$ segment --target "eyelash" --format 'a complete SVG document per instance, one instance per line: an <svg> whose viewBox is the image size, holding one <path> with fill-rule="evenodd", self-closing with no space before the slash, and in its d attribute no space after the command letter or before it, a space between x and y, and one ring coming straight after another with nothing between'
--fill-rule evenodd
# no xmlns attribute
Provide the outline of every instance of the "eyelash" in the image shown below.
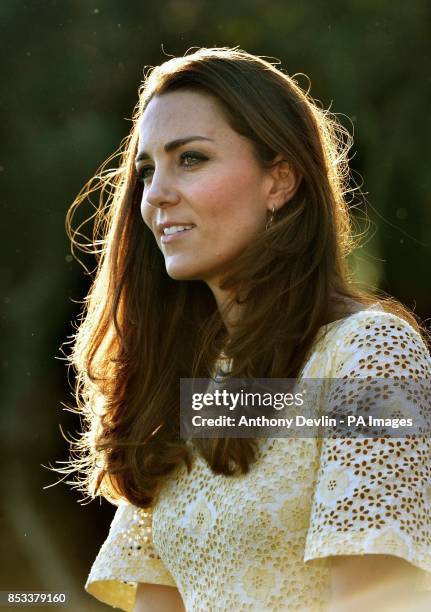
<svg viewBox="0 0 431 612"><path fill-rule="evenodd" d="M183 160L189 157L193 158L199 161L205 161L209 159L207 157L197 152L188 151L180 154L180 159ZM139 170L138 175L138 182L144 184L147 177L144 176L145 171L154 168L151 166L144 166ZM195 163L183 166L186 168L190 168L196 165Z"/></svg>

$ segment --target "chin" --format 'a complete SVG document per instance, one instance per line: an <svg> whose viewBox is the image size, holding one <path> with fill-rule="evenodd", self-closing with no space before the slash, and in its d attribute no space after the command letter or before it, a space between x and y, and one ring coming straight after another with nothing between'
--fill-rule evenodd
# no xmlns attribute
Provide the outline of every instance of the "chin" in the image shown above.
<svg viewBox="0 0 431 612"><path fill-rule="evenodd" d="M182 266L166 266L166 272L172 279L177 280L198 280L202 278L201 274L197 270L190 267Z"/></svg>

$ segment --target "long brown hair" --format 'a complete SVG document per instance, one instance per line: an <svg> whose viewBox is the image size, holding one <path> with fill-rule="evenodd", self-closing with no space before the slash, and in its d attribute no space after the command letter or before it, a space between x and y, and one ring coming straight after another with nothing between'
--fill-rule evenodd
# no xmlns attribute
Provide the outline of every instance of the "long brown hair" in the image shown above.
<svg viewBox="0 0 431 612"><path fill-rule="evenodd" d="M351 135L330 112L322 109L296 81L268 61L236 48L203 48L182 57L173 58L147 72L132 119L132 130L119 149L120 161L117 170L107 170L105 165L82 189L68 212L67 226L73 245L80 247L80 229L71 228L76 208L95 191L100 190L100 204L95 215L95 233L89 250L97 255L97 270L74 341L70 361L77 373L76 396L77 412L84 417L81 437L73 443L71 464L62 471L78 471L81 475L75 486L93 497L98 493L111 500L121 496L140 507L150 506L164 477L183 461L190 471L193 461L188 447L179 436L179 381L181 377L211 377L215 360L222 350L232 361L231 377L297 377L320 327L349 313L341 306L345 298L367 305L376 300L374 296L354 287L345 261L354 244L346 195L354 191L349 182L348 152L352 144ZM152 97L180 89L196 90L215 97L232 129L253 142L259 162L266 167L280 152L303 178L294 197L278 211L272 227L255 238L234 262L221 287L233 289L237 301L242 303L241 319L228 336L210 288L202 281L173 280L166 272L163 256L139 212L142 189L134 167L138 138L138 121ZM194 445L215 473L228 475L247 471L256 457L256 439L234 439L194 439ZM390 305L417 327L413 316L394 301L386 300Z"/></svg>

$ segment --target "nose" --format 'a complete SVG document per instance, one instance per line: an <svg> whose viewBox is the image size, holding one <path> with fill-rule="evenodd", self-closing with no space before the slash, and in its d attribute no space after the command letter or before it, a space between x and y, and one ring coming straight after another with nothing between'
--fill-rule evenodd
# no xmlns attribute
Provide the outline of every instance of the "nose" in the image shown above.
<svg viewBox="0 0 431 612"><path fill-rule="evenodd" d="M150 185L144 194L144 200L148 205L158 208L177 204L179 200L179 196L166 173L163 174L162 170L155 170Z"/></svg>

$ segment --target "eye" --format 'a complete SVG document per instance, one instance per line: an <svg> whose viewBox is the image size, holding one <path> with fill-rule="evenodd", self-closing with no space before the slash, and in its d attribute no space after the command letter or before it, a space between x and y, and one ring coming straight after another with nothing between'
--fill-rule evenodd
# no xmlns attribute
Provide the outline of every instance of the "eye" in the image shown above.
<svg viewBox="0 0 431 612"><path fill-rule="evenodd" d="M182 154L181 154L180 158L184 161L185 159L190 158L198 161L204 161L208 159L207 157L199 153L195 152L186 152ZM197 165L194 163L190 164L185 164L186 167L194 165Z"/></svg>
<svg viewBox="0 0 431 612"><path fill-rule="evenodd" d="M206 156L200 153L191 151L187 151L180 155L181 165L185 168L190 168L198 164L199 162L209 160ZM154 170L154 166L144 166L138 173L138 181L141 183L146 183L146 181L149 177L149 173ZM189 160L188 164L185 160ZM191 164L190 160L194 160Z"/></svg>
<svg viewBox="0 0 431 612"><path fill-rule="evenodd" d="M139 172L138 170L138 182L143 183L145 183L145 181L147 177L147 171L149 171L153 169L151 166L143 166Z"/></svg>

